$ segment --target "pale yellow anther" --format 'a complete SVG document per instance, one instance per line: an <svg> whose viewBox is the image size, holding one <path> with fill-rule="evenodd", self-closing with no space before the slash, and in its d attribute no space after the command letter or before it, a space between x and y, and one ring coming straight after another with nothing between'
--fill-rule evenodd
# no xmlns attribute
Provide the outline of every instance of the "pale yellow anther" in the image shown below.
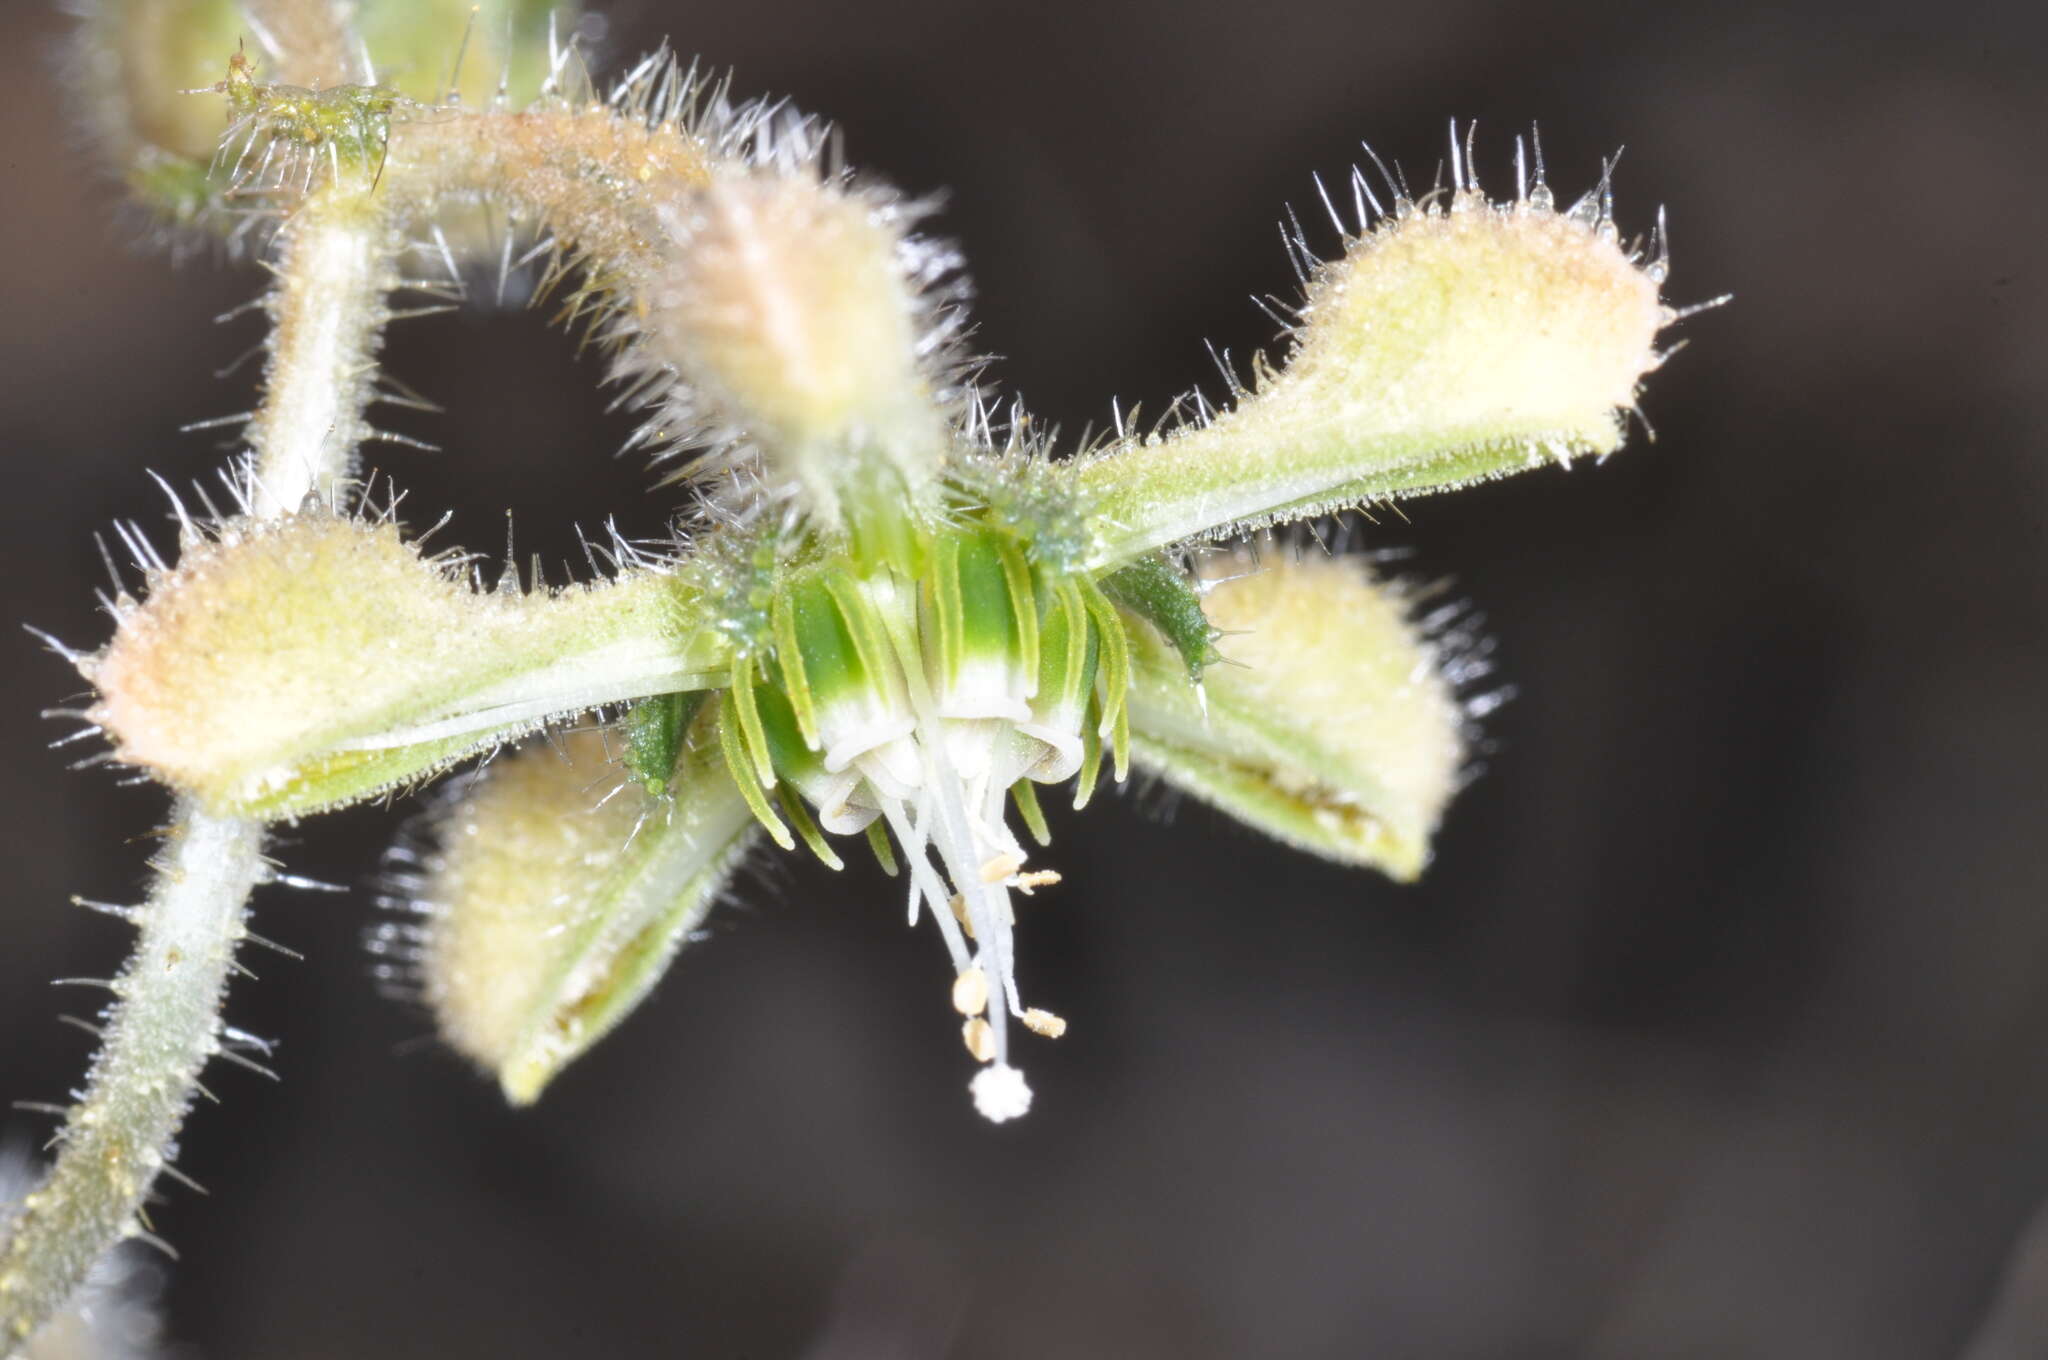
<svg viewBox="0 0 2048 1360"><path fill-rule="evenodd" d="M999 883L1009 879L1022 867L1024 860L1022 856L1014 853L1004 853L985 861L980 868L980 875L983 882L987 884Z"/></svg>
<svg viewBox="0 0 2048 1360"><path fill-rule="evenodd" d="M989 998L989 990L986 974L977 966L962 971L956 978L951 991L952 1004L959 1013L967 1017L980 1016L986 1010Z"/></svg>
<svg viewBox="0 0 2048 1360"><path fill-rule="evenodd" d="M1066 1032L1067 1026L1065 1019L1051 1012L1038 1008L1028 1008L1021 1017L1022 1024L1034 1033L1047 1038L1056 1039L1062 1036Z"/></svg>
<svg viewBox="0 0 2048 1360"><path fill-rule="evenodd" d="M1012 880L1010 885L1027 896L1032 894L1035 888L1055 885L1063 880L1058 872L1050 870L1040 870L1016 875Z"/></svg>
<svg viewBox="0 0 2048 1360"><path fill-rule="evenodd" d="M964 897L956 893L949 901L950 910L963 929L967 938L971 940L976 939L974 927L966 908Z"/></svg>
<svg viewBox="0 0 2048 1360"><path fill-rule="evenodd" d="M992 1062L996 1055L993 1029L985 1018L976 1015L965 1023L962 1034L964 1044L972 1057L978 1062Z"/></svg>

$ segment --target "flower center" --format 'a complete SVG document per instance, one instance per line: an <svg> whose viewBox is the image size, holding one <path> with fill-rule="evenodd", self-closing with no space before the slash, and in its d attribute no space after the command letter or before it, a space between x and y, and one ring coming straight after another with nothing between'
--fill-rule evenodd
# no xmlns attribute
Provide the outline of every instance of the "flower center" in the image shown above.
<svg viewBox="0 0 2048 1360"><path fill-rule="evenodd" d="M1015 543L998 532L969 528L934 537L915 577L888 566L857 576L843 560L806 565L778 591L771 608L771 641L740 657L719 722L729 764L763 822L786 844L790 837L765 795L772 792L797 830L829 864L839 862L821 835L866 832L886 865L892 837L908 881L908 920L928 914L945 942L954 969L950 993L968 1051L982 1067L969 1086L979 1111L995 1122L1025 1114L1032 1094L1009 1054L1009 1020L1050 1038L1066 1029L1058 1015L1025 1006L1016 981L1013 896L1058 881L1053 872L1027 870L1028 853L1007 823L1006 802L1013 798L1044 840L1032 785L1081 777L1081 802L1097 775L1105 737L1121 752L1128 659L1122 624L1091 581L1033 565Z"/></svg>

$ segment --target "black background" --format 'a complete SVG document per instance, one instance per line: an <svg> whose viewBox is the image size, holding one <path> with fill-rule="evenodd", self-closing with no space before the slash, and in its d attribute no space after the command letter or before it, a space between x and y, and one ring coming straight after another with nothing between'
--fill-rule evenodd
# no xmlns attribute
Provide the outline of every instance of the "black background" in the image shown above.
<svg viewBox="0 0 2048 1360"><path fill-rule="evenodd" d="M1072 428L1209 378L1202 339L1245 353L1272 333L1246 295L1292 288L1273 223L1357 157L1360 137L1429 180L1450 115L1480 119L1481 169L1507 184L1509 134L1539 119L1560 190L1582 187L1617 143L1623 227L1670 208L1678 302L1734 291L1646 394L1657 435L1607 462L1415 504L1367 533L1483 610L1518 698L1489 722L1488 772L1453 808L1428 880L1409 890L1283 852L1201 809L1116 797L1054 822L1065 885L1030 906L1020 948L1033 999L1068 1016L1071 1035L1030 1055L1040 1106L1023 1124L991 1129L972 1114L940 949L874 871L764 862L647 1008L524 1114L427 1042L423 1021L375 997L359 947L368 872L397 815L361 809L286 836L290 867L357 887L349 898L267 895L257 925L310 958L256 958L230 1018L281 1041L282 1087L222 1069L181 1161L214 1195L175 1193L156 1221L186 1254L168 1299L175 1334L206 1357L1908 1357L2048 1354L2048 1244L2028 1263L2025 1233L2048 1188L2048 761L2044 411L2044 25L2033 5L1155 4L642 4L616 8L606 49L622 59L661 36L846 124L851 157L912 190L952 189L942 223L974 261L981 343L1038 411ZM255 372L211 378L259 332L208 324L257 280L136 250L62 106L50 57L62 20L16 0L1 15L0 616L96 643L94 532L116 515L163 522L145 467L179 481L208 473L218 452L179 424L244 407ZM661 521L586 362L530 315L407 322L393 333L392 370L452 411L406 425L449 452L385 451L420 524L453 506L463 541L492 550L513 506L523 547L566 556L575 520ZM132 893L161 795L71 773L37 712L77 686L26 634L1 640L0 1094L58 1099L88 1058L45 979L113 969L125 932L62 902Z"/></svg>

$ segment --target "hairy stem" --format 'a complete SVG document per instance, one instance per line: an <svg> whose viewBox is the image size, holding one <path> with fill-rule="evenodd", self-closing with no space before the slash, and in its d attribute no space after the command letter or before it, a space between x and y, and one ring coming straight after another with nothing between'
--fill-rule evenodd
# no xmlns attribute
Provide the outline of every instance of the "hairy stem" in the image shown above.
<svg viewBox="0 0 2048 1360"><path fill-rule="evenodd" d="M194 799L180 797L146 904L135 913L141 938L119 978L83 1099L70 1109L50 1175L23 1202L0 1249L0 1346L10 1358L67 1302L99 1259L123 1238L140 1233L141 1204L167 1160L199 1085L199 1072L220 1051L221 1009L236 944L245 934L248 896L267 873L260 820L207 813ZM260 519L292 514L310 501L331 512L343 503L367 425L388 294L394 286L394 228L371 188L341 179L307 200L282 230L269 310L273 323L264 400L250 426L250 512ZM329 6L271 6L278 13L329 15Z"/></svg>
<svg viewBox="0 0 2048 1360"><path fill-rule="evenodd" d="M455 116L393 124L388 152L385 191L408 210L429 216L452 200L489 202L545 229L565 252L580 254L607 288L637 286L660 268L667 236L658 209L678 191L702 186L709 178L712 155L702 143L671 123L653 125L597 105L538 109L522 113Z"/></svg>
<svg viewBox="0 0 2048 1360"><path fill-rule="evenodd" d="M283 228L279 243L278 282L266 305L273 323L264 404L249 426L251 511L261 518L294 512L310 497L330 509L338 508L355 474L356 450L372 433L365 410L374 398L375 361L389 313L386 298L395 285L393 228L375 195L363 186L343 180L308 199Z"/></svg>
<svg viewBox="0 0 2048 1360"><path fill-rule="evenodd" d="M160 1171L197 1087L198 1073L219 1050L219 1010L235 943L243 933L243 903L265 873L259 825L245 820L212 817L181 801L149 898L135 913L141 931L137 947L113 988L116 996L82 1101L72 1108L61 1136L61 1152L47 1179L24 1202L0 1253L0 1341L11 1355L49 1316L61 1309L96 1261L119 1239L136 1233L139 1206Z"/></svg>

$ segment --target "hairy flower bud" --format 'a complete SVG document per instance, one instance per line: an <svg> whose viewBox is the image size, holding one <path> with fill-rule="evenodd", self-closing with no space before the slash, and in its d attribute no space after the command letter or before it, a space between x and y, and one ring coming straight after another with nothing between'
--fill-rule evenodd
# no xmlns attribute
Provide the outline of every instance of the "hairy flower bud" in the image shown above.
<svg viewBox="0 0 2048 1360"><path fill-rule="evenodd" d="M929 499L950 438L941 404L944 373L933 373L953 324L951 314L923 290L953 266L951 253L905 234L915 212L891 196L821 183L808 171L731 173L678 197L662 214L674 242L667 273L648 288L647 344L680 370L687 422L725 440L734 457L757 457L772 493L794 495L804 510L827 528L850 526L859 538L871 520L883 527Z"/></svg>
<svg viewBox="0 0 2048 1360"><path fill-rule="evenodd" d="M1430 838L1456 785L1463 756L1465 715L1442 672L1435 647L1417 632L1399 595L1375 584L1357 558L1284 557L1269 546L1264 565L1247 549L1219 555L1204 565L1211 584L1203 604L1211 621L1227 635L1220 647L1229 663L1210 666L1197 690L1178 651L1150 627L1132 625L1135 677L1130 708L1134 759L1169 783L1297 847L1340 861L1376 867L1399 880L1415 879L1427 862Z"/></svg>
<svg viewBox="0 0 2048 1360"><path fill-rule="evenodd" d="M513 1104L529 1104L558 1072L616 1025L646 995L711 906L753 836L753 815L725 773L713 740L684 743L668 790L655 795L611 758L604 733L585 729L497 762L438 811L432 849L396 883L395 904L421 915L417 959L419 979L446 1041L496 1077Z"/></svg>

